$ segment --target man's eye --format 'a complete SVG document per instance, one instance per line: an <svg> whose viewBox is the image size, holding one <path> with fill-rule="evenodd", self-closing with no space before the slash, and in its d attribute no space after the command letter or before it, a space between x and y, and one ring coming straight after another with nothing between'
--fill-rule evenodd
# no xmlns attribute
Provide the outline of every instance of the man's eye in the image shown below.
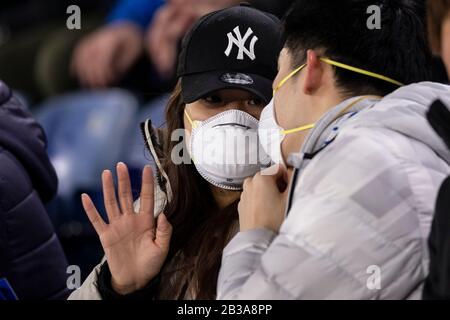
<svg viewBox="0 0 450 320"><path fill-rule="evenodd" d="M202 99L208 103L213 104L221 103L222 101L222 99L218 96L213 96L215 95L211 96L208 96Z"/></svg>

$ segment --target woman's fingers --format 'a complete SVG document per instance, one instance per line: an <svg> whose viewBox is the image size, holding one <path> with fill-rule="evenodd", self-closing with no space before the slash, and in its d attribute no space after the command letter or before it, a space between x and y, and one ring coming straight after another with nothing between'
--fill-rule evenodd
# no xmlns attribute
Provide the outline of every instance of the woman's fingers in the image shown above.
<svg viewBox="0 0 450 320"><path fill-rule="evenodd" d="M134 214L133 205L133 199L131 190L131 186L130 179L127 166L123 162L119 162L117 165L118 187L118 191L119 199L122 211L125 214Z"/></svg>
<svg viewBox="0 0 450 320"><path fill-rule="evenodd" d="M121 216L120 210L117 203L113 178L111 171L105 170L102 175L103 194L104 198L104 203L108 217L109 221L111 221L116 218Z"/></svg>
<svg viewBox="0 0 450 320"><path fill-rule="evenodd" d="M151 215L152 219L151 220L153 223L154 209L154 181L153 174L151 169L148 165L144 167L142 177L142 184L140 198L140 209L139 214L146 214Z"/></svg>
<svg viewBox="0 0 450 320"><path fill-rule="evenodd" d="M82 194L81 198L82 200L82 204L87 215L91 223L99 236L103 233L107 226L106 224L101 217L91 199L87 194Z"/></svg>

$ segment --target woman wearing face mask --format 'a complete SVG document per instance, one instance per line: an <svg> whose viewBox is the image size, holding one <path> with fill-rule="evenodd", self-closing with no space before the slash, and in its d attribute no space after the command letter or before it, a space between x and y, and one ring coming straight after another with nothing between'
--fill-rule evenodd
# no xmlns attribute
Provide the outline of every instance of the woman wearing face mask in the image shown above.
<svg viewBox="0 0 450 320"><path fill-rule="evenodd" d="M268 157L260 153L257 135L258 120L263 107L270 101L272 94L272 82L276 74L276 60L282 44L279 19L244 5L212 13L200 19L184 39L178 65L178 82L166 109L167 130L157 132L152 129L150 119L141 125L144 138L158 168L155 181L150 168L146 167L143 172L141 196L133 207L128 171L124 163L117 164L118 186L118 202L111 172L106 170L102 175L103 189L109 224L105 223L87 195L82 196L83 207L100 237L106 258L89 276L80 288L71 295L70 299L109 299L132 298L159 299L214 299L216 295L216 284L223 248L239 229L237 207L244 179L253 175L268 164Z"/></svg>

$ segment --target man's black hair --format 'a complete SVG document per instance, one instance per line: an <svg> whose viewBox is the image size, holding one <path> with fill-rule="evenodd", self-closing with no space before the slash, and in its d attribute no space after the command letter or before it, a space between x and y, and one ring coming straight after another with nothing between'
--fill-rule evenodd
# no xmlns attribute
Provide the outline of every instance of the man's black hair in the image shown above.
<svg viewBox="0 0 450 320"><path fill-rule="evenodd" d="M291 52L293 68L305 62L307 49L315 49L323 56L349 65L384 75L406 84L429 80L431 76L431 51L427 42L424 8L424 0L297 0L286 15L284 21L286 43L285 47ZM374 78L335 67L336 83L343 93L347 95L353 95L374 94L385 95L395 90L398 86ZM366 11L370 5L377 5L381 10L381 29L369 29L367 25L368 18L372 15Z"/></svg>

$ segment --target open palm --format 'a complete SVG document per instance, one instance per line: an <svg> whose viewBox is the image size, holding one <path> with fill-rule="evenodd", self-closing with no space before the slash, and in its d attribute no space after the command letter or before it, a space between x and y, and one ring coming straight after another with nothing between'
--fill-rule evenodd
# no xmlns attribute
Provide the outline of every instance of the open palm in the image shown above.
<svg viewBox="0 0 450 320"><path fill-rule="evenodd" d="M93 226L98 234L108 262L112 277L112 286L119 294L126 294L142 288L154 277L158 274L167 256L172 232L172 228L163 213L159 215L156 222L154 216L154 181L150 167L146 166L143 170L139 212L134 212L130 181L127 166L121 162L117 166L119 206L117 202L112 174L109 170L105 170L102 175L104 202L110 224L105 224L87 193L82 195L83 206Z"/></svg>

